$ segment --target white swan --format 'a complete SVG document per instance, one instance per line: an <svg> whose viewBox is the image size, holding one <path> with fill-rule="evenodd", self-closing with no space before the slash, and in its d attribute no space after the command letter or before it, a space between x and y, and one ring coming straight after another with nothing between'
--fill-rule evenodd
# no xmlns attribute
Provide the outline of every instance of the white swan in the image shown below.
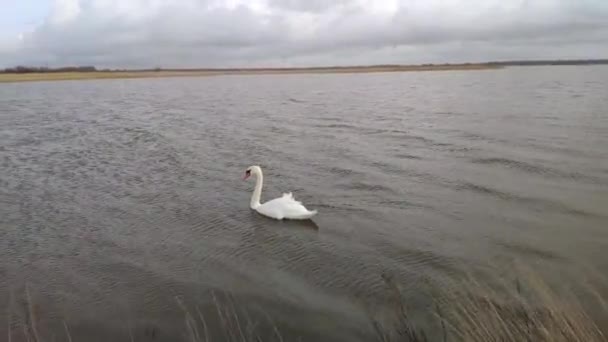
<svg viewBox="0 0 608 342"><path fill-rule="evenodd" d="M292 193L284 193L282 197L271 200L262 204L260 202L261 193L263 184L263 176L261 168L258 166L250 166L246 171L243 180L247 179L253 174L256 178L256 182L250 203L250 208L265 216L279 220L285 219L302 220L309 219L318 213L316 210L310 211L303 206L301 202L295 200Z"/></svg>

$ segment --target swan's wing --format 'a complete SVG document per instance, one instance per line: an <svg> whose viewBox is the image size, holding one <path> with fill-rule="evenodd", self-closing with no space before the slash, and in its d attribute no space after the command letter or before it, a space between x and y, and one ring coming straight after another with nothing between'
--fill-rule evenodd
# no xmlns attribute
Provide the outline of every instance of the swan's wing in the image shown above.
<svg viewBox="0 0 608 342"><path fill-rule="evenodd" d="M284 193L282 197L271 200L263 204L257 208L257 211L267 216L279 219L287 218L290 219L307 219L313 216L318 212L314 211L310 211L304 207L301 202L295 200L292 193Z"/></svg>

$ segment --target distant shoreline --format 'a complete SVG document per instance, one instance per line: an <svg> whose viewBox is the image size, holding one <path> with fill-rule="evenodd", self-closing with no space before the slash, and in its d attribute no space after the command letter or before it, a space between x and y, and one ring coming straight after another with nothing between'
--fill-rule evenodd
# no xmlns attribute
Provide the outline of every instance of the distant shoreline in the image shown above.
<svg viewBox="0 0 608 342"><path fill-rule="evenodd" d="M16 71L0 72L0 83L44 81L106 79L152 78L171 77L195 77L229 75L265 75L288 74L316 74L402 72L431 71L456 71L479 70L493 70L511 66L569 65L587 65L608 64L608 60L567 60L565 61L514 61L479 63L445 64L401 65L344 66L322 67L280 68L212 68L186 69L161 69L123 70L98 70L92 67L85 71L79 71L77 67L66 71L62 69L33 69L22 72Z"/></svg>
<svg viewBox="0 0 608 342"><path fill-rule="evenodd" d="M107 70L82 72L80 71L58 72L0 73L0 83L39 81L82 80L97 79L122 79L176 77L197 77L231 75L267 75L310 74L320 74L392 72L434 71L461 70L475 70L498 69L503 67L478 64L460 65L392 66L335 67L281 68L200 69L171 69L149 70Z"/></svg>

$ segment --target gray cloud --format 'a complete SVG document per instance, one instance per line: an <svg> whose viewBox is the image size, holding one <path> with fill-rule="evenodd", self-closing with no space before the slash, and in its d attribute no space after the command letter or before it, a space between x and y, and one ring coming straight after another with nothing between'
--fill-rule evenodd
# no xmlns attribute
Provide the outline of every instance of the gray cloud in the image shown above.
<svg viewBox="0 0 608 342"><path fill-rule="evenodd" d="M291 11L300 12L322 13L335 8L347 5L354 5L354 1L350 0L335 0L331 1L323 0L269 0L268 2L269 6L273 8Z"/></svg>
<svg viewBox="0 0 608 342"><path fill-rule="evenodd" d="M439 1L391 0L384 1L360 0L319 1L289 0L185 0L178 2L166 0L56 0L53 10L46 19L20 39L0 41L0 67L21 64L90 64L113 67L162 67L297 65L451 62L474 61L493 59L558 58L608 57L608 2L601 0L488 0L478 5L466 0Z"/></svg>

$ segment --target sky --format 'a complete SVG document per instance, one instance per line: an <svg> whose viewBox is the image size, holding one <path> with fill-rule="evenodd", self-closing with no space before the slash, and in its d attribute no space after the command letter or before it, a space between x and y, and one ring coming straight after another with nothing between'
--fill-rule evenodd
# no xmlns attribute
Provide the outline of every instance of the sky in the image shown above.
<svg viewBox="0 0 608 342"><path fill-rule="evenodd" d="M608 58L608 0L36 0L0 0L0 68L18 65L56 66L69 65L91 65L114 68L191 67L279 67L296 66L449 63L521 59L551 59Z"/></svg>

